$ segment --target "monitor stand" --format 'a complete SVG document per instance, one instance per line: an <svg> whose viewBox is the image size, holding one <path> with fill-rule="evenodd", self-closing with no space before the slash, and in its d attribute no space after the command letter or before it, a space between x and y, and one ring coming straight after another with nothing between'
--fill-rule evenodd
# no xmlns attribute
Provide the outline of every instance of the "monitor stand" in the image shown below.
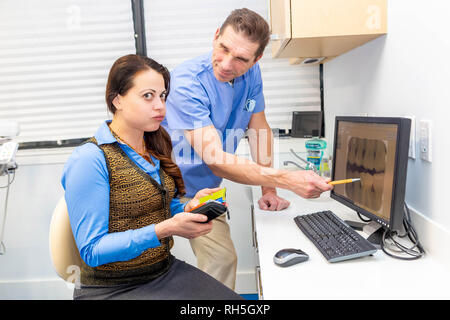
<svg viewBox="0 0 450 320"><path fill-rule="evenodd" d="M359 231L363 231L363 227L368 223L360 222L358 222L349 220L345 220L345 223L349 225L349 226L355 230Z"/></svg>
<svg viewBox="0 0 450 320"><path fill-rule="evenodd" d="M351 227L356 230L359 231L363 231L367 236L368 234L367 240L372 243L372 244L378 248L380 248L381 247L382 239L384 231L381 224L377 223L378 222L371 221L368 223L361 222L351 221L346 220L345 222Z"/></svg>
<svg viewBox="0 0 450 320"><path fill-rule="evenodd" d="M369 235L366 239L378 248L380 248L382 243L383 239L384 230L381 224L380 224L376 222L372 221L368 223L362 228L364 233Z"/></svg>

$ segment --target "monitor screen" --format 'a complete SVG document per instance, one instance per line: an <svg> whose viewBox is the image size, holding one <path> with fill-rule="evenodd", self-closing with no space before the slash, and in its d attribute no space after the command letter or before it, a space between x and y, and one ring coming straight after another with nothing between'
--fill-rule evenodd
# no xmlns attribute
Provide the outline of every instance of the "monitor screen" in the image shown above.
<svg viewBox="0 0 450 320"><path fill-rule="evenodd" d="M306 115L302 117L300 121L300 125L304 130L306 132L310 132L312 136L313 134L314 136L314 131L318 131L317 132L315 135L315 136L319 136L319 129L317 125L318 123L317 116L315 115Z"/></svg>
<svg viewBox="0 0 450 320"><path fill-rule="evenodd" d="M294 111L293 116L291 136L296 137L304 138L313 137L318 137L322 136L321 130L322 122L322 112L318 111L317 112L313 111Z"/></svg>
<svg viewBox="0 0 450 320"><path fill-rule="evenodd" d="M398 166L400 152L404 158L403 152L406 132L399 121L388 121L397 118L380 118L360 117L353 119L344 117L336 122L335 135L335 143L333 165L333 180L339 180L353 178L360 178L360 181L346 184L335 185L332 194L342 200L343 204L351 204L352 208L387 227L391 227L393 214L403 214L393 212L397 209L393 204L394 200L404 199L404 186L407 172ZM409 128L407 128L408 142L409 146ZM402 174L398 175L400 170Z"/></svg>

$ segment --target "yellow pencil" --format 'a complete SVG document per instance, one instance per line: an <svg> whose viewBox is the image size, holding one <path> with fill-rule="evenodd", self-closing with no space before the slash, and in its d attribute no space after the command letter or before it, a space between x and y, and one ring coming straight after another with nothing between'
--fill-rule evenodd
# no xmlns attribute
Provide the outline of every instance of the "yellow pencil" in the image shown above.
<svg viewBox="0 0 450 320"><path fill-rule="evenodd" d="M341 184L350 183L362 180L359 178L355 178L357 179L348 179L332 181L328 182L328 184L333 185Z"/></svg>

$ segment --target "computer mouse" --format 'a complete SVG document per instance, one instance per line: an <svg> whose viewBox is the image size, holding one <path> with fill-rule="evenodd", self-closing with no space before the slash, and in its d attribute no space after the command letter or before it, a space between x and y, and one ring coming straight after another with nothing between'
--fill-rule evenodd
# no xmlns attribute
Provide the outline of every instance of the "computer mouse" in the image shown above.
<svg viewBox="0 0 450 320"><path fill-rule="evenodd" d="M309 255L299 249L290 248L286 248L281 250L276 253L273 259L275 264L276 264L281 267L287 267L308 260L309 256Z"/></svg>

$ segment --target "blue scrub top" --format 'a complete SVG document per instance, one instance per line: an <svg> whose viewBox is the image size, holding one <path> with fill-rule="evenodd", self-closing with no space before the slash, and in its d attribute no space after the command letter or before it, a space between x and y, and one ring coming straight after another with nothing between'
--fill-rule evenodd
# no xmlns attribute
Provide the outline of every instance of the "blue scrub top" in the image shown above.
<svg viewBox="0 0 450 320"><path fill-rule="evenodd" d="M171 88L166 104L167 109L166 116L162 124L171 136L176 162L182 173L186 189L186 196L192 197L201 189L218 187L223 179L215 175L195 152L184 136L184 130L190 130L213 125L222 139L223 151L234 154L239 142L244 135L252 114L263 111L265 106L260 68L258 62L243 75L234 79L234 84L218 81L214 75L212 65L212 52L185 62L181 64L171 72Z"/></svg>

